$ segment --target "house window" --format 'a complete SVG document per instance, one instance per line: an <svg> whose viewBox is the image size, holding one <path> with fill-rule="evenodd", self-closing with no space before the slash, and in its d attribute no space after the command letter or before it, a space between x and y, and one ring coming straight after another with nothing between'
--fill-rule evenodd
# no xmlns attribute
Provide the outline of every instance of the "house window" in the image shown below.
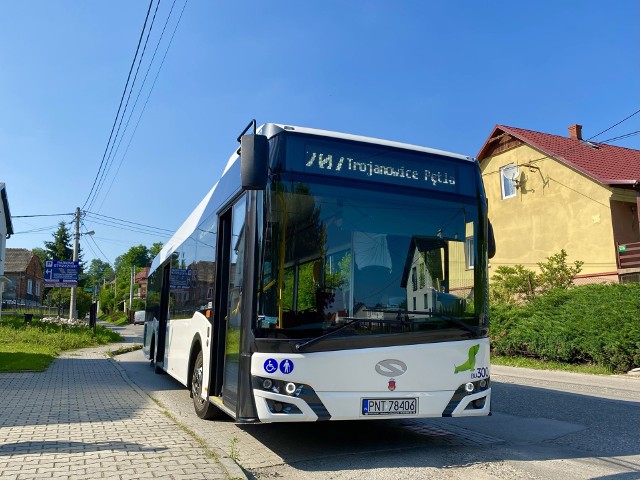
<svg viewBox="0 0 640 480"><path fill-rule="evenodd" d="M416 292L418 283L417 275L417 271L416 267L413 267L412 270L411 278L412 280L412 286L414 292L415 290Z"/></svg>
<svg viewBox="0 0 640 480"><path fill-rule="evenodd" d="M39 297L40 297L40 282L38 281L36 281L36 296Z"/></svg>
<svg viewBox="0 0 640 480"><path fill-rule="evenodd" d="M429 306L428 303L428 294L424 294L424 309L427 310Z"/></svg>
<svg viewBox="0 0 640 480"><path fill-rule="evenodd" d="M413 297L413 311L416 311L417 309L417 304L416 306L417 301L417 298L415 297Z"/></svg>
<svg viewBox="0 0 640 480"><path fill-rule="evenodd" d="M475 248L474 241L473 237L467 237L465 240L465 249L466 269L473 269L475 264Z"/></svg>
<svg viewBox="0 0 640 480"><path fill-rule="evenodd" d="M31 279L27 279L27 294L29 295L33 295L33 280Z"/></svg>
<svg viewBox="0 0 640 480"><path fill-rule="evenodd" d="M519 171L517 166L513 164L510 164L500 168L500 174L502 197L504 199L510 198L516 196L516 183L515 181L519 175Z"/></svg>

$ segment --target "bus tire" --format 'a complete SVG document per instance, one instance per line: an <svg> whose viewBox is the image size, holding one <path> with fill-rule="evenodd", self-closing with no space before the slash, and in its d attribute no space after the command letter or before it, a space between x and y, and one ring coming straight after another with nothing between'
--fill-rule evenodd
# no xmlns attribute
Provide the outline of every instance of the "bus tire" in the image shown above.
<svg viewBox="0 0 640 480"><path fill-rule="evenodd" d="M203 374L203 355L202 350L200 350L195 360L192 371L191 390L191 395L193 399L194 407L195 411L199 418L208 419L219 418L222 413L218 408L207 399L207 400L201 398Z"/></svg>
<svg viewBox="0 0 640 480"><path fill-rule="evenodd" d="M151 339L150 344L150 354L149 352L150 366L154 368L155 362L155 337L154 335Z"/></svg>

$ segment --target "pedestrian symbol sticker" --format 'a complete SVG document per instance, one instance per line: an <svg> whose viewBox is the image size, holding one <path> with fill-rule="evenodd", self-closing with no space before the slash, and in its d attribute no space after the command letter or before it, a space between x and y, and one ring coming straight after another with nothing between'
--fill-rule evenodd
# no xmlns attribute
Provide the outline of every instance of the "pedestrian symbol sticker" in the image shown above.
<svg viewBox="0 0 640 480"><path fill-rule="evenodd" d="M271 374L277 371L278 367L278 363L275 359L269 358L264 363L263 367L265 371L266 372L270 374Z"/></svg>
<svg viewBox="0 0 640 480"><path fill-rule="evenodd" d="M294 365L292 361L288 359L286 359L281 362L279 367L281 372L285 374L288 374L292 372L294 368Z"/></svg>

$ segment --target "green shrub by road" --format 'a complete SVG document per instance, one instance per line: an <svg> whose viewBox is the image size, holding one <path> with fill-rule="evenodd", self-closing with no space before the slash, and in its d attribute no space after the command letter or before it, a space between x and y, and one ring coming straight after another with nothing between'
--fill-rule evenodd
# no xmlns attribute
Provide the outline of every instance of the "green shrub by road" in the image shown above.
<svg viewBox="0 0 640 480"><path fill-rule="evenodd" d="M572 364L594 364L604 367L614 373L621 373L640 366L640 284L587 285L566 290L558 289L537 297L529 303L520 305L510 304L491 306L491 336L493 353L502 356L521 356Z"/></svg>
<svg viewBox="0 0 640 480"><path fill-rule="evenodd" d="M0 371L15 371L28 370L43 371L63 351L108 344L113 342L122 341L122 337L117 333L99 326L96 329L95 335L92 329L84 327L73 327L41 322L34 318L30 325L25 325L24 316L8 315L3 315L0 324Z"/></svg>
<svg viewBox="0 0 640 480"><path fill-rule="evenodd" d="M130 322L128 317L126 313L119 311L115 312L111 312L107 314L100 317L100 320L104 321L116 326L128 325Z"/></svg>

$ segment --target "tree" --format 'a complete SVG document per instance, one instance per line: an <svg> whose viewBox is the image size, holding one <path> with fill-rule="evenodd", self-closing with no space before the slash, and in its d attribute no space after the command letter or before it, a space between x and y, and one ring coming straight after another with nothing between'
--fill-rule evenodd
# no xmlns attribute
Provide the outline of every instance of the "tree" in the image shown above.
<svg viewBox="0 0 640 480"><path fill-rule="evenodd" d="M73 247L71 241L71 234L65 222L61 221L58 225L58 229L52 235L54 239L53 241L44 241L47 259L63 261L73 261Z"/></svg>
<svg viewBox="0 0 640 480"><path fill-rule="evenodd" d="M87 282L90 286L102 284L104 280L110 280L114 278L115 274L110 264L99 259L94 258L91 262L89 268L87 272L88 282Z"/></svg>
<svg viewBox="0 0 640 480"><path fill-rule="evenodd" d="M54 306L68 307L70 302L71 288L51 288L47 295L47 299L53 307ZM79 287L76 292L76 306L78 313L78 318L83 318L89 311L92 301L91 295Z"/></svg>
<svg viewBox="0 0 640 480"><path fill-rule="evenodd" d="M61 221L58 225L58 229L52 235L54 239L53 241L44 242L45 245L46 259L64 261L73 261L73 250L72 235L65 222ZM84 267L82 260L82 252L79 246L78 252L79 270L79 274L82 274Z"/></svg>
<svg viewBox="0 0 640 480"><path fill-rule="evenodd" d="M150 253L151 260L157 256L160 252L163 246L162 242L155 242L149 250L149 255Z"/></svg>
<svg viewBox="0 0 640 480"><path fill-rule="evenodd" d="M573 266L569 266L566 261L567 253L563 248L560 253L547 257L547 261L538 263L541 273L537 274L531 270L527 269L522 265L518 264L514 266L499 266L492 278L490 289L491 301L500 304L507 304L521 301L530 302L538 295L545 294L554 289L569 289L573 284L574 277L582 270L583 261L575 261Z"/></svg>
<svg viewBox="0 0 640 480"><path fill-rule="evenodd" d="M126 253L117 257L114 263L116 272L120 275L122 272L129 271L131 267L145 267L152 259L151 253L147 247L143 245L139 245L130 248Z"/></svg>

